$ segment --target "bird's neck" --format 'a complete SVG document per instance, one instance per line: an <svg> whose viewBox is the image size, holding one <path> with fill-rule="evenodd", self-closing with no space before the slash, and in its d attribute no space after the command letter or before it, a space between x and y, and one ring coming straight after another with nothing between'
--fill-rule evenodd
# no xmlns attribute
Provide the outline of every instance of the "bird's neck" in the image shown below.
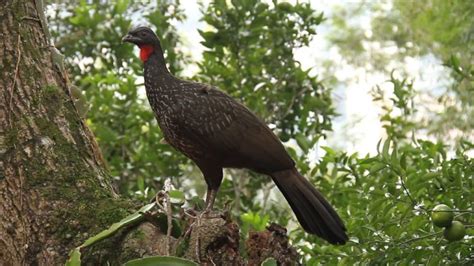
<svg viewBox="0 0 474 266"><path fill-rule="evenodd" d="M156 91L161 91L160 95L169 89L174 83L176 78L170 73L166 65L166 64L161 47L158 45L154 45L149 47L145 46L140 47L140 58L144 63L144 73L145 85L147 92Z"/></svg>
<svg viewBox="0 0 474 266"><path fill-rule="evenodd" d="M154 46L152 52L148 55L144 61L144 75L146 92L149 100L155 100L160 99L167 96L175 86L178 79L171 74L168 69L160 46ZM148 53L146 49L143 54ZM158 108L156 105L154 108Z"/></svg>
<svg viewBox="0 0 474 266"><path fill-rule="evenodd" d="M161 46L158 44L153 45L146 45L140 46L140 58L144 64L145 71L150 70L154 75L158 76L165 75L165 76L170 75L170 73L166 65L166 63Z"/></svg>

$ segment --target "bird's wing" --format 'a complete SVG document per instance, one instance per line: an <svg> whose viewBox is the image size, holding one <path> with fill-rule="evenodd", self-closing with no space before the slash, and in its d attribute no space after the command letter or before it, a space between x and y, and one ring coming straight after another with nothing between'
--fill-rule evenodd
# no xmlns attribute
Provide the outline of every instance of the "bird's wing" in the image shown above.
<svg viewBox="0 0 474 266"><path fill-rule="evenodd" d="M223 92L217 89L204 84L194 83L188 83L189 85L183 87L183 94L192 93L194 97L181 97L185 99L194 99L189 102L180 104L179 121L180 126L192 140L200 144L203 148L213 152L221 158L224 164L228 163L227 167L242 167L254 169L263 172L276 171L293 167L294 163L287 153L280 141L261 119L257 117L243 105L239 103Z"/></svg>

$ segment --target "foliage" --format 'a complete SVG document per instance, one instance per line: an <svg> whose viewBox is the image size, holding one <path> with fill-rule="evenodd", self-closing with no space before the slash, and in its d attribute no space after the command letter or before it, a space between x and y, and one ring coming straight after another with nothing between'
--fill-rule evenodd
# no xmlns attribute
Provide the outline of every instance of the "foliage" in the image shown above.
<svg viewBox="0 0 474 266"><path fill-rule="evenodd" d="M242 221L241 229L241 233L243 236L247 236L249 231L251 230L256 231L261 231L265 230L266 227L270 219L269 220L269 215L260 216L260 214L256 213L254 213L250 211L250 212L242 214L239 219Z"/></svg>
<svg viewBox="0 0 474 266"><path fill-rule="evenodd" d="M378 145L378 155L370 157L358 158L357 154L349 155L326 148L327 152L317 168L313 169L313 179L324 192L332 192L327 195L336 206L348 206L342 214L351 237L350 243L342 247L328 247L321 244L319 239L306 238L298 229L295 233L295 240L306 240L301 246L302 251L311 256L307 262L309 266L317 263L332 264L340 261L350 265L356 263L390 264L396 262L436 265L445 264L469 264L470 256L474 250L470 243L472 236L459 242L450 243L443 238L443 230L434 226L430 219L432 209L441 202L455 209L455 219L470 227L471 236L473 218L472 201L473 193L474 159L468 155L474 151L474 144L465 142L453 154L444 143L419 139L415 136L411 138L401 135L399 129L404 123L395 115L391 115L387 109L382 117L386 122L385 127L389 138ZM401 109L410 110L405 97L413 88L403 80L397 80L392 77L393 90L399 90L392 102ZM306 241L313 242L309 247Z"/></svg>

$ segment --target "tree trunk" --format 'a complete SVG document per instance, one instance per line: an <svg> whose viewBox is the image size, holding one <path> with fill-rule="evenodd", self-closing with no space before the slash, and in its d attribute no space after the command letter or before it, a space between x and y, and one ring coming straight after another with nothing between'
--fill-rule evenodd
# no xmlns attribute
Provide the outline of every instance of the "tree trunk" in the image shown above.
<svg viewBox="0 0 474 266"><path fill-rule="evenodd" d="M0 194L0 261L11 265L32 264L53 265L64 262L69 250L90 233L94 233L125 215L128 203L116 200L97 145L90 132L77 113L69 92L66 73L61 70L60 61L54 63L53 54L42 26L41 13L34 1L6 1L2 6L0 17L2 40L0 51L2 66L0 82L1 93L0 102L0 149L1 159Z"/></svg>
<svg viewBox="0 0 474 266"><path fill-rule="evenodd" d="M56 265L65 263L70 250L79 245L86 239L118 221L137 207L128 201L118 198L114 192L98 147L91 133L79 115L70 94L68 78L63 66L61 57L49 43L41 0L34 1L4 0L0 11L1 35L0 52L1 67L0 76L0 228L0 265ZM117 264L132 258L167 253L163 249L165 238L158 228L148 223L143 223L132 230L123 231L120 237L106 240L97 251L89 249L85 261L95 265L108 263ZM234 222L221 220L206 223L188 236L191 242L187 250L180 252L191 259L219 263L227 262L244 263L244 259L239 254L239 240L238 227ZM252 248L252 262L256 263L273 254L286 254L282 249L291 251L281 262L294 260L296 255L288 245L286 237L280 242L281 232L270 231L263 235L255 235L247 245ZM200 245L193 245L193 240ZM212 237L205 238L212 233Z"/></svg>

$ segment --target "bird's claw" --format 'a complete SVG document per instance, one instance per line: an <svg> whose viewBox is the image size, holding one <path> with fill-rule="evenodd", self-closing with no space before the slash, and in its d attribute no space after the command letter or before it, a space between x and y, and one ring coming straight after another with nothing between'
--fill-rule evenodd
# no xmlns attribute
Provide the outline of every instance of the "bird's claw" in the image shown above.
<svg viewBox="0 0 474 266"><path fill-rule="evenodd" d="M207 209L203 211L197 211L193 209L189 209L184 211L184 214L189 217L193 219L201 220L204 219L213 219L222 218L225 216L224 213L223 213L219 211L215 211L211 209Z"/></svg>

